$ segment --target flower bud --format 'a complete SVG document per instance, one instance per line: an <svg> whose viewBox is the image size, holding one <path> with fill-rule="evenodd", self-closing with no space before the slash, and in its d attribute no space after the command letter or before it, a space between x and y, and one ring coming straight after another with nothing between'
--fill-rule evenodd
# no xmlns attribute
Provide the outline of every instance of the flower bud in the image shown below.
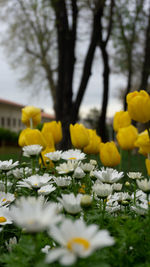
<svg viewBox="0 0 150 267"><path fill-rule="evenodd" d="M130 126L122 128L119 129L117 134L116 136L119 146L124 150L132 150L135 146L135 142L138 137L138 132L136 128L132 125L130 125Z"/></svg>
<svg viewBox="0 0 150 267"><path fill-rule="evenodd" d="M120 155L116 146L114 142L112 140L111 142L101 143L100 146L100 159L103 165L109 167L113 167L119 164L120 162Z"/></svg>
<svg viewBox="0 0 150 267"><path fill-rule="evenodd" d="M129 126L131 123L131 119L129 115L128 111L118 111L120 112L116 112L114 117L113 124L114 131L116 131L116 132L121 128Z"/></svg>
<svg viewBox="0 0 150 267"><path fill-rule="evenodd" d="M87 129L81 124L76 123L75 125L70 124L70 134L72 145L76 148L82 149L83 148L89 144L89 133Z"/></svg>
<svg viewBox="0 0 150 267"><path fill-rule="evenodd" d="M139 122L144 123L148 122L150 119L150 97L148 93L146 91L142 90L140 91L135 91L128 94L127 97L128 111L131 118L132 119Z"/></svg>
<svg viewBox="0 0 150 267"><path fill-rule="evenodd" d="M85 207L89 207L92 203L92 199L90 195L85 195L81 197L81 206Z"/></svg>
<svg viewBox="0 0 150 267"><path fill-rule="evenodd" d="M41 111L40 109L33 106L27 106L23 108L22 111L22 117L21 119L24 124L28 127L31 127L32 129L31 124L32 122L33 124L33 126L36 127L41 121Z"/></svg>

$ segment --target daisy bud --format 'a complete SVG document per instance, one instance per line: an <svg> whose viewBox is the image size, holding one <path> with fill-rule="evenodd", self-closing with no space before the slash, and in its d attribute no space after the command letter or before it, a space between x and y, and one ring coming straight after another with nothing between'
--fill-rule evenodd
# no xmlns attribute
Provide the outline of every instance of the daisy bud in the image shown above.
<svg viewBox="0 0 150 267"><path fill-rule="evenodd" d="M126 181L125 186L129 187L131 185L129 184L131 183L127 182Z"/></svg>
<svg viewBox="0 0 150 267"><path fill-rule="evenodd" d="M89 207L92 203L92 199L90 195L84 195L83 197L82 195L81 202L81 206L84 207Z"/></svg>

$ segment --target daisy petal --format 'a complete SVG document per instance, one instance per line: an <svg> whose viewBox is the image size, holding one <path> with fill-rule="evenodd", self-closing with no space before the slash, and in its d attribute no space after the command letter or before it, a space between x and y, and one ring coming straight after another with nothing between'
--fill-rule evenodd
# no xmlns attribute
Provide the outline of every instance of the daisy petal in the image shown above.
<svg viewBox="0 0 150 267"><path fill-rule="evenodd" d="M53 262L57 260L62 256L63 256L64 253L66 253L66 249L62 248L55 248L57 249L53 249L47 254L46 258L46 262L49 263Z"/></svg>

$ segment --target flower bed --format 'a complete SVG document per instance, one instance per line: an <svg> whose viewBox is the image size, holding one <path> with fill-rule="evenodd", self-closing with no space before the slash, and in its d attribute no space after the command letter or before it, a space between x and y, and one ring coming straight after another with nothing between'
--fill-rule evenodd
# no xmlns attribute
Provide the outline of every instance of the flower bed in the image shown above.
<svg viewBox="0 0 150 267"><path fill-rule="evenodd" d="M62 131L60 122L45 123L41 131L31 128L40 122L40 110L33 107L24 108L22 121L29 127L22 131L19 137L18 143L22 147L23 155L27 158L26 162L20 163L12 160L0 161L0 234L1 250L0 266L25 267L65 266L94 267L99 266L103 267L134 266L150 266L150 236L149 232L150 218L150 134L149 125L150 115L149 111L150 97L145 91L129 93L127 99L129 112L118 112L114 119L114 128L117 140L103 143L95 130L87 129L81 124L70 125L70 135L73 148L65 151L56 150L55 145L62 140ZM131 118L146 124L146 130L141 133L131 124ZM137 147L142 155L136 163L137 155L133 155L131 151ZM144 170L141 163L142 157L146 157ZM134 159L134 168L130 163Z"/></svg>

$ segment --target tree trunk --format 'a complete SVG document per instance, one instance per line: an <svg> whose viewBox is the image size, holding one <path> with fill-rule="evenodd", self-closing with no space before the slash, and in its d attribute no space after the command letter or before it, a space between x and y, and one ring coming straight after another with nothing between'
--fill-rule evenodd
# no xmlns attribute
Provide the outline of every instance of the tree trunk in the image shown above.
<svg viewBox="0 0 150 267"><path fill-rule="evenodd" d="M63 139L60 145L60 149L67 149L69 146L69 133L70 115L72 107L73 85L73 78L75 63L75 45L76 41L77 21L77 17L78 11L77 7L76 0L71 0L72 14L72 24L73 25L69 26L68 19L68 11L66 5L66 0L59 0L53 2L55 12L57 21L56 28L57 28L58 48L58 80L56 88L56 102L55 106L56 120L62 121Z"/></svg>
<svg viewBox="0 0 150 267"><path fill-rule="evenodd" d="M104 142L108 141L109 137L108 136L106 125L106 120L107 106L108 102L109 88L109 78L110 72L109 63L108 54L105 45L102 45L101 43L100 47L102 55L104 68L103 75L103 88L102 105L101 114L99 118L98 129L98 133L101 137L103 142Z"/></svg>
<svg viewBox="0 0 150 267"><path fill-rule="evenodd" d="M132 68L129 68L128 73L128 78L127 85L124 96L123 101L124 111L128 110L127 109L127 106L126 97L129 92L130 92L132 83Z"/></svg>

